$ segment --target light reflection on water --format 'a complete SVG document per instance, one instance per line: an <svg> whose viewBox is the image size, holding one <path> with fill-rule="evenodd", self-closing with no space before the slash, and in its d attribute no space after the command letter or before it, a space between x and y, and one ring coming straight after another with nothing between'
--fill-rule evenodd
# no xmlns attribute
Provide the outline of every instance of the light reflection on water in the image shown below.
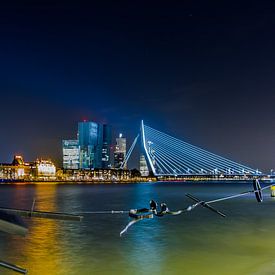
<svg viewBox="0 0 275 275"><path fill-rule="evenodd" d="M35 219L28 221L29 233L25 238L0 233L0 258L6 261L12 262L28 269L31 274L144 274L275 274L275 201L270 197L270 193L266 190L264 203L258 204L252 196L218 203L214 206L226 213L228 217L224 219L205 209L196 209L192 212L177 217L169 216L146 221L142 221L130 228L127 234L120 238L119 233L128 220L127 215L86 215L82 223L75 222ZM99 210L116 210L143 207L148 206L149 200L165 201L172 210L182 208L192 203L185 197L185 193L191 193L205 200L236 193L250 189L250 185L244 184L198 184L176 183L170 184L160 183L155 184L95 185L16 185L12 186L2 185L0 195L0 205L21 208L31 208L33 198L36 197L36 210L67 212L77 212ZM8 271L0 270L4 274L15 274Z"/></svg>

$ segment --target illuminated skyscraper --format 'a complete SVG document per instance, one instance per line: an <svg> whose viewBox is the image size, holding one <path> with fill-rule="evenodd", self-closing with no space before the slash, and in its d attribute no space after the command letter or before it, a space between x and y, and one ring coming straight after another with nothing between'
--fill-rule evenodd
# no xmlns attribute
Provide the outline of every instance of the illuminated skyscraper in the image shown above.
<svg viewBox="0 0 275 275"><path fill-rule="evenodd" d="M110 165L110 150L112 137L111 132L111 126L105 124L103 125L93 122L78 122L78 138L80 149L80 169L103 168L108 168Z"/></svg>
<svg viewBox="0 0 275 275"><path fill-rule="evenodd" d="M87 169L96 168L100 167L101 162L99 153L100 149L99 149L102 132L101 128L97 123L93 122L89 122L85 121L86 122L79 122L78 125L78 138L80 149L80 169Z"/></svg>
<svg viewBox="0 0 275 275"><path fill-rule="evenodd" d="M102 144L102 167L100 168L111 168L110 155L112 139L112 129L110 125L108 125L104 124L103 127Z"/></svg>
<svg viewBox="0 0 275 275"><path fill-rule="evenodd" d="M80 149L78 140L63 140L62 144L63 158L63 168L66 169L79 169L80 153Z"/></svg>
<svg viewBox="0 0 275 275"><path fill-rule="evenodd" d="M126 154L126 138L123 138L121 133L117 139L116 137L116 144L114 154L114 167L116 168L120 168L125 158Z"/></svg>
<svg viewBox="0 0 275 275"><path fill-rule="evenodd" d="M145 157L142 153L140 156L140 170L141 176L147 176L149 175L149 171L146 161Z"/></svg>
<svg viewBox="0 0 275 275"><path fill-rule="evenodd" d="M103 125L95 122L86 121L78 123L78 127L77 140L63 140L63 169L81 169L104 168L110 168L110 153L111 143L112 139L111 126L105 124Z"/></svg>

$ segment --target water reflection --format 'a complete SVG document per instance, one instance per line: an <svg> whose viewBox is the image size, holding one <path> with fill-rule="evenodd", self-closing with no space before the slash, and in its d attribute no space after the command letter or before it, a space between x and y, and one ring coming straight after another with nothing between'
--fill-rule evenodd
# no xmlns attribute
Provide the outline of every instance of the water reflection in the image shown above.
<svg viewBox="0 0 275 275"><path fill-rule="evenodd" d="M131 266L137 266L138 270L141 274L148 273L157 274L161 273L162 266L165 262L164 242L161 241L161 239L165 234L163 231L162 225L155 220L159 218L155 218L153 219L140 221L127 231L129 231L122 238L128 238L127 245L127 250L130 252L127 256L129 262ZM132 208L142 208L144 207L149 208L149 203L151 199L157 200L158 198L157 194L155 194L153 184L148 184L145 191L142 185L136 186L134 195L132 199ZM156 242L156 238L158 241Z"/></svg>
<svg viewBox="0 0 275 275"><path fill-rule="evenodd" d="M26 238L18 237L0 233L0 258L4 260L18 264L29 269L29 274L67 274L71 275L106 274L263 274L272 274L275 263L274 257L275 253L275 209L274 200L270 198L270 194L266 191L264 203L258 204L252 196L220 203L215 206L227 214L228 218L224 219L205 209L201 208L196 209L191 213L177 217L170 216L141 222L130 228L127 234L120 239L119 233L128 220L127 215L87 215L82 223L41 219L33 219L28 223L30 231ZM36 197L36 209L48 211L78 211L138 208L148 206L149 200L154 199L159 202L166 201L171 209L178 209L191 203L184 197L184 193L191 193L206 200L247 190L251 187L245 185L211 184L179 184L171 185L165 184L123 185L98 185L58 186L54 185L12 186L1 187L0 200L3 205L30 209L33 197ZM0 270L4 274L15 274Z"/></svg>
<svg viewBox="0 0 275 275"><path fill-rule="evenodd" d="M54 220L34 218L29 221L28 219L29 234L24 238L12 236L8 237L7 243L9 248L9 254L11 257L13 262L28 269L29 274L58 274L62 274L63 269L62 256L62 244L60 241L61 228L60 223ZM50 211L57 211L56 194L57 187L53 185L49 186L34 185L32 188L20 186L16 186L14 190L11 194L12 198L16 203L16 208L26 208L26 201L31 205L32 198L36 198L35 209L37 210Z"/></svg>
<svg viewBox="0 0 275 275"><path fill-rule="evenodd" d="M30 274L55 274L57 270L62 270L62 262L61 258L62 248L62 244L60 243L58 234L61 229L59 225L60 223L54 220L46 219L33 219L30 224L30 234L28 235L23 247L27 261L27 265L29 269ZM56 198L56 186L47 186L35 185L35 193L36 201L35 208L44 211L57 211Z"/></svg>

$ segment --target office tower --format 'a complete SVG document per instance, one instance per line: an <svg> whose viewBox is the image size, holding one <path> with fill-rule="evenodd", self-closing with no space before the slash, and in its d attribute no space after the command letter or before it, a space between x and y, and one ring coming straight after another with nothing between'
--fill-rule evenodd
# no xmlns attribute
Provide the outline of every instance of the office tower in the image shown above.
<svg viewBox="0 0 275 275"><path fill-rule="evenodd" d="M66 169L79 169L80 155L80 149L79 145L78 140L63 140L62 142L63 160L63 168Z"/></svg>
<svg viewBox="0 0 275 275"><path fill-rule="evenodd" d="M126 138L122 137L122 133L121 135L120 133L118 138L116 138L116 144L114 154L114 167L116 168L120 168L125 158L126 154Z"/></svg>
<svg viewBox="0 0 275 275"><path fill-rule="evenodd" d="M78 138L80 149L80 169L86 169L97 168L99 165L98 154L97 150L100 138L99 137L100 132L100 127L97 123L93 122L88 122L84 121L86 122L79 122L78 125Z"/></svg>
<svg viewBox="0 0 275 275"><path fill-rule="evenodd" d="M111 149L112 137L112 129L110 125L108 125L104 124L103 127L102 144L102 167L100 168L111 168L110 153Z"/></svg>
<svg viewBox="0 0 275 275"><path fill-rule="evenodd" d="M149 175L149 171L145 157L142 153L140 156L140 170L141 176L147 176Z"/></svg>
<svg viewBox="0 0 275 275"><path fill-rule="evenodd" d="M93 122L83 122L78 122L78 138L80 149L80 169L102 168L106 168L110 167L110 150L112 137L111 132L111 126L104 124L104 125Z"/></svg>

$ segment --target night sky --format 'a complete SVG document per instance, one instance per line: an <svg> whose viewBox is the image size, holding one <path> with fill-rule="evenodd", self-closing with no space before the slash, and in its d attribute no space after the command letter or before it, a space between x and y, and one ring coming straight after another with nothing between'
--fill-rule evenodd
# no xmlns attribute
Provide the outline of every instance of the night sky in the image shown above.
<svg viewBox="0 0 275 275"><path fill-rule="evenodd" d="M1 98L0 121L1 125L0 148L0 162L11 162L13 155L21 153L28 162L38 157L49 157L61 165L61 139L76 138L77 122L85 119L112 124L116 133L123 132L131 142L138 130L141 118L148 125L213 152L266 172L275 166L275 1L206 1L114 1L110 2L100 1L96 4L86 4L80 1L22 1L0 4L0 92Z"/></svg>

